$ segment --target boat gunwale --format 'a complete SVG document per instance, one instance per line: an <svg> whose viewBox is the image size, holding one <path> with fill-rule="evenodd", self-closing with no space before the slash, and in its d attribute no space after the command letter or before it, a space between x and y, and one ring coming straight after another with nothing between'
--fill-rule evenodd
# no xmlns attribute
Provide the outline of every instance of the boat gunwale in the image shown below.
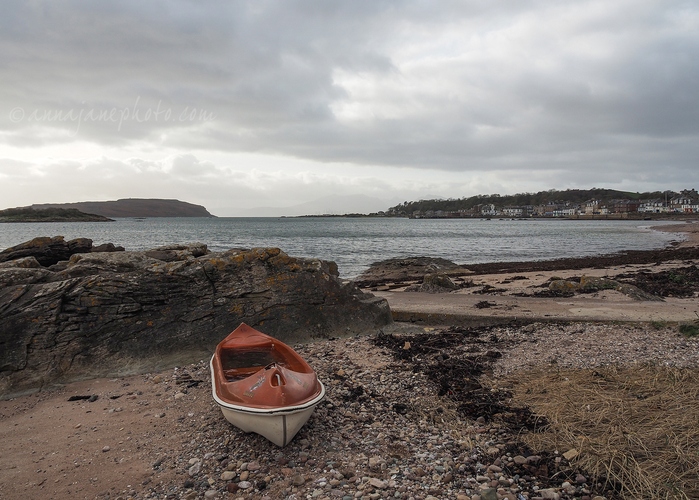
<svg viewBox="0 0 699 500"><path fill-rule="evenodd" d="M317 382L320 387L320 391L318 395L305 403L280 407L266 408L258 408L250 406L244 406L226 402L218 397L217 390L214 363L216 357L215 353L211 358L209 365L211 374L212 395L217 404L223 408L234 411L262 415L272 415L296 413L310 408L318 404L324 397L326 392L324 384L320 380L316 378Z"/></svg>

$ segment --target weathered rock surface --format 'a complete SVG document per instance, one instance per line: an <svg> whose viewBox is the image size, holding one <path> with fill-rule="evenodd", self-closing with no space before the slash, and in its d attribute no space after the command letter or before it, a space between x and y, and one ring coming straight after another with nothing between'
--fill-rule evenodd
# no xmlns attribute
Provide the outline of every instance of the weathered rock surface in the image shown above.
<svg viewBox="0 0 699 500"><path fill-rule="evenodd" d="M33 268L42 268L41 264L37 261L35 257L30 256L28 257L22 257L18 259L12 261L2 262L0 264L0 269L10 269Z"/></svg>
<svg viewBox="0 0 699 500"><path fill-rule="evenodd" d="M386 301L360 291L353 283L340 280L334 263L317 260L293 258L276 248L241 250L207 254L205 245L198 244L188 247L170 247L149 252L82 253L73 255L54 270L29 266L26 260L14 261L18 267L0 267L0 395L5 396L35 390L44 386L80 378L122 375L155 370L208 357L217 343L242 322L289 343L361 333L391 322L391 314Z"/></svg>

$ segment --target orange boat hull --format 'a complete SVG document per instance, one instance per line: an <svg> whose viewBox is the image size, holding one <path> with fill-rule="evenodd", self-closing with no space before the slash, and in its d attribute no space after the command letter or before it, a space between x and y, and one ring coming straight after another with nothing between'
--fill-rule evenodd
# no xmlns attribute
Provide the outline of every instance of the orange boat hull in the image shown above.
<svg viewBox="0 0 699 500"><path fill-rule="evenodd" d="M279 446L284 446L290 441L310 417L315 407L324 397L325 389L313 370L295 351L285 344L250 327L243 323L220 343L211 359L212 394L228 421L246 432L255 432L262 435Z"/></svg>

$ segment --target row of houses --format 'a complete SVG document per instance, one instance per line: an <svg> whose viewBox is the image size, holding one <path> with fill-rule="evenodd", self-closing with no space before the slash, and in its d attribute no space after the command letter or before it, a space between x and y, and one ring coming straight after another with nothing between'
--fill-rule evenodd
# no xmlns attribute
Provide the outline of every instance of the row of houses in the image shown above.
<svg viewBox="0 0 699 500"><path fill-rule="evenodd" d="M444 217L492 217L496 216L512 218L537 217L560 217L593 216L641 214L666 214L699 213L699 195L693 196L694 192L667 199L635 200L623 199L619 200L603 201L593 199L581 204L563 203L549 203L545 205L509 206L499 207L493 204L478 205L469 210L460 210L456 212L435 211L419 212L414 213L413 217L419 218Z"/></svg>

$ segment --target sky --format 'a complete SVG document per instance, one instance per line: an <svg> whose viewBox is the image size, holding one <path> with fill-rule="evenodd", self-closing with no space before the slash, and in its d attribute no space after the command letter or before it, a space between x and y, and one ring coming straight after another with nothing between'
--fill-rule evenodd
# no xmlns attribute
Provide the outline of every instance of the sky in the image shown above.
<svg viewBox="0 0 699 500"><path fill-rule="evenodd" d="M202 205L218 216L367 212L383 210L402 201L599 187L637 192L699 188L699 4L692 1L425 1L203 1L161 0L115 2L4 0L0 4L0 209L33 204L140 198L174 198Z"/></svg>

